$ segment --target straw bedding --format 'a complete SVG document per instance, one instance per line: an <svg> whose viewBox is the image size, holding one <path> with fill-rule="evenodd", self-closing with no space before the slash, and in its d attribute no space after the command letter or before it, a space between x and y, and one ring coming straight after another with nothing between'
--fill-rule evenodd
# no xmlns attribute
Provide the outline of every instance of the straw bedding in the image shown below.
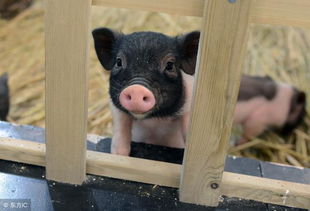
<svg viewBox="0 0 310 211"><path fill-rule="evenodd" d="M44 109L44 81L45 77L44 70L44 12L40 2L36 2L30 9L26 10L10 21L0 19L0 73L9 72L9 79L11 102L11 108L9 116L10 121L19 124L29 124L44 127L45 114ZM273 26L252 25L246 60L243 71L248 74L263 75L269 75L278 81L292 84L310 95L310 31L298 28ZM175 35L200 28L201 18L173 16L157 13L98 7L92 7L92 28L104 26L127 33L144 30L158 31L170 35ZM271 132L240 146L231 148L230 153L235 155L248 157L300 166L310 167L310 119L308 115L303 124L290 136L284 139ZM103 135L111 135L112 119L108 103L108 73L103 70L98 62L92 44L90 54L88 125L88 132ZM308 103L307 109L309 113L310 108Z"/></svg>

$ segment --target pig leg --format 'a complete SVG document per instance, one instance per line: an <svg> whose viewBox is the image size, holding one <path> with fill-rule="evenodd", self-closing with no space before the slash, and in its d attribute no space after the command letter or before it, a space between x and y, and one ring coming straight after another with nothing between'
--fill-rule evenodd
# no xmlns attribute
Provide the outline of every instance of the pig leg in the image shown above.
<svg viewBox="0 0 310 211"><path fill-rule="evenodd" d="M191 113L187 112L182 116L182 134L184 143L186 143L186 138L188 130L189 123L190 119L190 114Z"/></svg>
<svg viewBox="0 0 310 211"><path fill-rule="evenodd" d="M116 154L128 156L130 154L131 144L131 135L132 123L132 119L130 116L123 112L118 109L111 103L111 108L113 119L113 136L111 146L111 152L112 154Z"/></svg>

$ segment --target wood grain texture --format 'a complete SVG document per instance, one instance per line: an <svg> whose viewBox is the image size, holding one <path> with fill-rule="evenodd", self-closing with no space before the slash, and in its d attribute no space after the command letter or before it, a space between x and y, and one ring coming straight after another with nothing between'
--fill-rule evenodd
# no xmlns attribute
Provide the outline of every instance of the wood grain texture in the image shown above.
<svg viewBox="0 0 310 211"><path fill-rule="evenodd" d="M91 151L87 151L87 173L92 174L133 181L178 188L179 186L181 165L144 159L130 157L97 152ZM0 159L24 163L41 166L46 166L45 144L29 141L6 138L0 138Z"/></svg>
<svg viewBox="0 0 310 211"><path fill-rule="evenodd" d="M294 26L310 28L310 0L257 0L255 6L251 15L253 16L252 21L253 23L266 24L283 25ZM133 1L119 0L93 0L93 4L103 6L143 10L188 16L197 16L201 17L203 14L203 8L204 2L209 0L171 0L167 1L163 0L137 0Z"/></svg>
<svg viewBox="0 0 310 211"><path fill-rule="evenodd" d="M86 138L87 116L87 90L88 86L87 67L90 31L90 16L91 0L46 0L45 31L46 61L46 132L47 150L46 154L47 158L47 178L49 179L68 183L79 184L84 181L86 172Z"/></svg>
<svg viewBox="0 0 310 211"><path fill-rule="evenodd" d="M45 160L46 156L45 151L45 144L38 143L30 141L21 140L8 138L0 138L0 159L24 163L41 166L45 166L46 165Z"/></svg>
<svg viewBox="0 0 310 211"><path fill-rule="evenodd" d="M310 0L257 0L255 4L255 8L252 14L252 22L260 24L286 25L291 26L295 26L307 28L310 28Z"/></svg>
<svg viewBox="0 0 310 211"><path fill-rule="evenodd" d="M223 175L221 190L221 194L231 197L239 197L245 199L250 199L263 202L294 207L309 209L310 207L310 185L303 184L271 179L250 176L238 174L227 172Z"/></svg>
<svg viewBox="0 0 310 211"><path fill-rule="evenodd" d="M160 185L179 188L181 165L142 159L121 156L95 152L91 151L87 151L87 173L104 176L123 179L140 182ZM304 208L310 208L310 185L283 181L244 175L224 171L220 190L222 195L230 197L237 197L270 203L295 207ZM6 138L0 138L0 159L42 166L46 166L45 159L45 144L38 143L29 141Z"/></svg>
<svg viewBox="0 0 310 211"><path fill-rule="evenodd" d="M115 178L123 179L140 182L160 185L165 186L178 187L180 179L180 172L181 166L177 164L163 162L150 160L117 155L112 154L95 152L91 151L87 151L87 173Z"/></svg>
<svg viewBox="0 0 310 211"><path fill-rule="evenodd" d="M239 0L235 3L230 3L226 0L207 0L205 7L205 14L200 40L195 77L195 83L193 95L193 102L191 110L191 117L183 163L183 172L181 176L180 197L181 201L186 202L211 206L217 206L220 193L218 188L211 188L211 184L220 185L228 146L228 142L230 135L233 115L239 87L242 67L247 41L248 27L252 0Z"/></svg>
<svg viewBox="0 0 310 211"><path fill-rule="evenodd" d="M141 10L159 12L188 16L202 16L203 11L202 9L204 4L204 0L148 0L129 0L131 1L125 0L93 0L93 4L96 5L104 6L109 7L115 7Z"/></svg>

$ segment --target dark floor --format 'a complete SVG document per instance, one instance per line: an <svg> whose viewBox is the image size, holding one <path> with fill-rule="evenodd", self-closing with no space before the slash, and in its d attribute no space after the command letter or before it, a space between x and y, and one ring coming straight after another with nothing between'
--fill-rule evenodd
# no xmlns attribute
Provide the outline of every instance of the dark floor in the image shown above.
<svg viewBox="0 0 310 211"><path fill-rule="evenodd" d="M163 210L222 210L251 211L262 210L266 211L283 210L303 210L233 198L223 198L219 206L215 208L201 206L183 203L179 202L177 189L139 183L103 177L88 175L87 180L82 186L77 186L59 183L45 180L45 173L44 168L35 166L0 160L0 211L13 210L30 210L29 207L34 211L55 210L121 210ZM226 163L225 170L237 173L241 173L255 176L279 179L308 184L310 184L310 170L291 167L286 167L269 163L243 158L228 157ZM183 155L183 150L133 143L131 156L139 157L170 162L181 163ZM28 126L18 126L2 122L0 122L0 137L9 137L40 142L44 142L44 129ZM87 143L89 149L93 150L109 152L110 139L105 139L96 144L92 140Z"/></svg>

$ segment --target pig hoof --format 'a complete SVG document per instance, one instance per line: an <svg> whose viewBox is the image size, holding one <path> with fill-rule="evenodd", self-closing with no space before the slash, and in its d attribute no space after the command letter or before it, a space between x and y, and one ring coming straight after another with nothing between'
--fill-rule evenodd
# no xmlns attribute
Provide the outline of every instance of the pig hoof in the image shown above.
<svg viewBox="0 0 310 211"><path fill-rule="evenodd" d="M125 148L121 147L123 148L117 147L113 147L112 145L111 152L113 154L121 155L125 156L129 156L130 152L130 148Z"/></svg>

